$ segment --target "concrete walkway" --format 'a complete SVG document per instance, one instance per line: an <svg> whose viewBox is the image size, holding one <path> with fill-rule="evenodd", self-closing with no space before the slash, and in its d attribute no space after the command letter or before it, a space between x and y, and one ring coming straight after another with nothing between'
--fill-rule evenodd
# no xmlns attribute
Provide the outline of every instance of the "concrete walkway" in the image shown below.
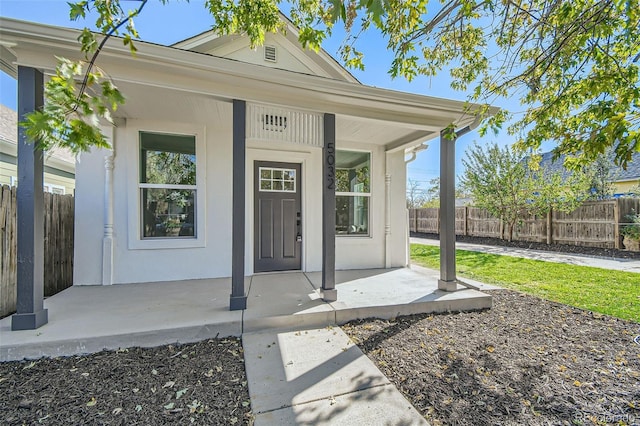
<svg viewBox="0 0 640 426"><path fill-rule="evenodd" d="M527 249L456 242L457 249L502 255L546 261L551 262L593 267L612 270L616 270L628 272L640 273L640 260L633 259L611 258L574 254L568 254L546 251ZM439 240L411 237L411 243L435 246L439 246Z"/></svg>
<svg viewBox="0 0 640 426"><path fill-rule="evenodd" d="M256 426L311 425L429 425L425 420L339 327L329 327L307 330L248 332L242 336L250 398Z"/></svg>

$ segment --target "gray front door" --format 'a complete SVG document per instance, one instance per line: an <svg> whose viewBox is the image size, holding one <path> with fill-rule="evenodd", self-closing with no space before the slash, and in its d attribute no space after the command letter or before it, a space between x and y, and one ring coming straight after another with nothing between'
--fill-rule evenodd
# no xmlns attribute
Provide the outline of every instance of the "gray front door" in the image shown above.
<svg viewBox="0 0 640 426"><path fill-rule="evenodd" d="M265 162L256 161L254 165L254 174L255 178L254 189L255 220L254 227L254 271L259 272L293 270L301 270L301 262L302 231L301 222L301 165L293 163Z"/></svg>

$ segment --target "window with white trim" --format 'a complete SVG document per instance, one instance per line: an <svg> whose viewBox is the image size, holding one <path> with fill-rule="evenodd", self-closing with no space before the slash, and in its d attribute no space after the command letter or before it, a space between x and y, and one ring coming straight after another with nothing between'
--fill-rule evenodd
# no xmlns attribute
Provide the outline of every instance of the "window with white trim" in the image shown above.
<svg viewBox="0 0 640 426"><path fill-rule="evenodd" d="M66 191L65 187L61 185L53 184L47 182L43 182L43 191L48 193L60 195L65 195ZM14 176L10 176L10 186L16 186L17 188L18 183L18 179Z"/></svg>
<svg viewBox="0 0 640 426"><path fill-rule="evenodd" d="M371 194L370 189L370 160L371 154L367 152L337 150L336 155L336 235L369 236L369 207Z"/></svg>
<svg viewBox="0 0 640 426"><path fill-rule="evenodd" d="M65 187L60 185L52 184L45 182L44 181L43 188L45 192L48 192L53 194L64 195L65 193Z"/></svg>
<svg viewBox="0 0 640 426"><path fill-rule="evenodd" d="M196 220L196 141L194 135L184 135L140 132L140 168L139 191L141 211L141 238L145 239L162 238L193 238L197 237Z"/></svg>

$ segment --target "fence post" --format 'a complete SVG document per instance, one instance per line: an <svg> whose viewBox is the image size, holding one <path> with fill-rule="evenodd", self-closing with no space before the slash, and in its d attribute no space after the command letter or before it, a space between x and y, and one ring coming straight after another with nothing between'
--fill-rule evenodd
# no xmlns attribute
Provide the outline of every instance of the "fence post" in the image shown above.
<svg viewBox="0 0 640 426"><path fill-rule="evenodd" d="M615 249L620 249L620 214L619 199L617 198L615 199L614 210L614 220L615 218L614 227L614 245Z"/></svg>
<svg viewBox="0 0 640 426"><path fill-rule="evenodd" d="M553 226L552 219L552 209L551 207L547 213L547 245L551 245L553 241L553 237L552 226Z"/></svg>
<svg viewBox="0 0 640 426"><path fill-rule="evenodd" d="M468 226L467 222L468 218L468 206L464 206L464 219L463 234L465 237L468 233Z"/></svg>

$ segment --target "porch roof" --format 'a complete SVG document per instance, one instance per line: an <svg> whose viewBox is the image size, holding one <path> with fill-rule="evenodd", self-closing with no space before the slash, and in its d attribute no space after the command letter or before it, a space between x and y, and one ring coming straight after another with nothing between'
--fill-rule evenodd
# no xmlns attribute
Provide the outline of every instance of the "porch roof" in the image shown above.
<svg viewBox="0 0 640 426"><path fill-rule="evenodd" d="M107 43L98 60L98 66L103 67L131 99L119 112L122 118L152 114L159 103L148 102L147 99L162 98L171 91L173 108L184 103L207 105L206 109L216 109L216 103L238 99L305 110L337 114L337 135L340 140L364 141L385 145L387 150L397 150L409 148L439 136L439 131L453 123L458 128L473 127L479 123L474 113L481 105L366 86L361 84L277 69L141 41L136 42L137 52L134 59L121 39L115 38ZM78 30L51 26L0 17L0 68L14 76L18 64L41 69L46 74L52 74L56 63L55 55L73 58L79 58ZM489 113L494 114L498 108L490 108ZM172 106L162 105L170 113Z"/></svg>

